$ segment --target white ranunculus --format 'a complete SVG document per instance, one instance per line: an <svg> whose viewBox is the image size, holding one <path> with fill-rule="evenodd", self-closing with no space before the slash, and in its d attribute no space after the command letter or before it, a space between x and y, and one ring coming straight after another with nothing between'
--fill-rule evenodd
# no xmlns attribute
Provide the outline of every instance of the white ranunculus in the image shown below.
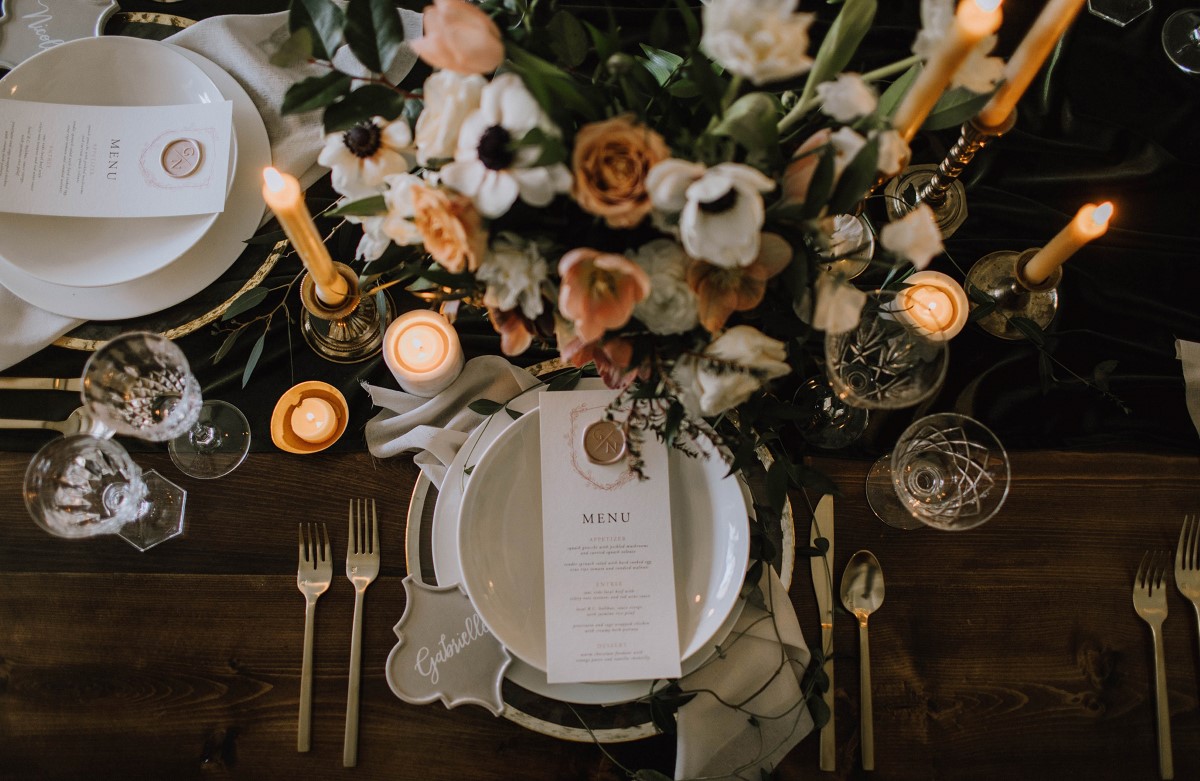
<svg viewBox="0 0 1200 781"><path fill-rule="evenodd" d="M816 329L832 334L846 333L858 325L863 307L867 299L866 293L846 283L833 274L825 272L821 274L814 285L816 298L811 325Z"/></svg>
<svg viewBox="0 0 1200 781"><path fill-rule="evenodd" d="M384 190L386 176L410 171L414 163L411 130L404 119L388 122L379 116L373 119L342 132L328 134L318 158L318 163L331 169L331 182L335 190L351 201L377 195Z"/></svg>
<svg viewBox="0 0 1200 781"><path fill-rule="evenodd" d="M380 227L383 233L400 245L423 244L423 238L413 221L414 211L411 188L415 184L423 184L423 180L416 175L405 173L387 176L386 181L388 188L383 194L387 210Z"/></svg>
<svg viewBox="0 0 1200 781"><path fill-rule="evenodd" d="M878 137L878 153L877 170L888 175L898 174L905 165L910 155L909 146L900 133L893 129L872 132L872 137Z"/></svg>
<svg viewBox="0 0 1200 781"><path fill-rule="evenodd" d="M548 278L548 266L536 243L525 239L511 232L501 232L494 239L485 258L476 272L477 278L487 284L484 301L488 307L502 311L511 311L519 306L523 315L530 320L536 319L544 311L544 302L540 290L542 282Z"/></svg>
<svg viewBox="0 0 1200 781"><path fill-rule="evenodd" d="M764 221L765 210L761 193L774 189L774 181L752 167L737 163L722 163L707 170L686 188L684 205L679 217L678 228L684 248L691 257L701 259L724 268L751 266L759 254L760 231Z"/></svg>
<svg viewBox="0 0 1200 781"><path fill-rule="evenodd" d="M844 126L833 132L829 140L834 152L834 164L835 180L840 176L867 143L867 139L849 127Z"/></svg>
<svg viewBox="0 0 1200 781"><path fill-rule="evenodd" d="M849 122L872 113L877 107L877 97L875 91L856 73L841 73L836 79L819 84L816 88L817 94L822 103L821 111L839 122Z"/></svg>
<svg viewBox="0 0 1200 781"><path fill-rule="evenodd" d="M900 219L885 225L879 234L881 246L897 255L912 262L917 269L924 269L934 257L943 251L942 235L937 225L935 216L928 204L922 203Z"/></svg>
<svg viewBox="0 0 1200 781"><path fill-rule="evenodd" d="M795 13L799 0L758 0L748 3L743 0L711 0L703 10L703 33L700 46L704 53L728 71L748 79L755 84L763 84L793 77L809 71L813 61L808 55L809 42L808 29L816 15L809 13Z"/></svg>
<svg viewBox="0 0 1200 781"><path fill-rule="evenodd" d="M546 166L534 166L542 150L537 146L527 146L514 151L511 144L522 139L531 130L538 128L548 136L557 138L561 135L516 73L498 75L482 90L479 107L466 118L461 127L454 161L441 168L441 183L471 198L482 216L493 219L504 215L518 198L535 207L547 206L557 194L569 192L572 181L570 172L562 162Z"/></svg>
<svg viewBox="0 0 1200 781"><path fill-rule="evenodd" d="M464 75L448 70L439 70L425 80L423 88L423 107L415 126L415 141L418 163L424 166L437 159L446 159L454 157L461 127L466 117L478 108L482 91L487 82L481 75Z"/></svg>
<svg viewBox="0 0 1200 781"><path fill-rule="evenodd" d="M700 413L707 417L717 415L743 403L767 381L790 373L785 344L767 336L751 326L739 325L725 331L705 349L704 355L726 364L731 363L749 371L740 371L731 367L715 369L700 358L695 367L695 385L698 395Z"/></svg>
<svg viewBox="0 0 1200 781"><path fill-rule="evenodd" d="M692 262L678 243L668 239L657 239L626 255L647 272L651 286L649 296L635 306L634 315L655 334L675 334L687 332L698 324L698 307L696 297L686 281L687 266Z"/></svg>
<svg viewBox="0 0 1200 781"><path fill-rule="evenodd" d="M951 87L961 86L978 93L988 92L1003 75L1004 62L1001 58L988 56L998 40L994 34L979 42L951 79ZM912 48L913 53L927 61L941 46L954 21L955 11L955 0L921 0L920 11L922 26Z"/></svg>

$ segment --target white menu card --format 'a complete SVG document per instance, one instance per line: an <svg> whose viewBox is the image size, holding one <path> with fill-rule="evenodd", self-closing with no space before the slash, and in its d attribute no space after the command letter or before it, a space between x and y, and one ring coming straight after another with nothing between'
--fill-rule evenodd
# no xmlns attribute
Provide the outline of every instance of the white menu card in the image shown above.
<svg viewBox="0 0 1200 781"><path fill-rule="evenodd" d="M592 463L584 449L583 438L589 425L603 418L615 391L544 392L540 394L540 431L548 682L552 683L595 682L679 677L681 673L673 557L667 448L651 434L642 449L647 480L639 480L622 459L611 466Z"/></svg>
<svg viewBox="0 0 1200 781"><path fill-rule="evenodd" d="M145 217L216 213L224 210L232 130L232 102L167 106L83 106L0 99L0 211L24 214L83 217Z"/></svg>

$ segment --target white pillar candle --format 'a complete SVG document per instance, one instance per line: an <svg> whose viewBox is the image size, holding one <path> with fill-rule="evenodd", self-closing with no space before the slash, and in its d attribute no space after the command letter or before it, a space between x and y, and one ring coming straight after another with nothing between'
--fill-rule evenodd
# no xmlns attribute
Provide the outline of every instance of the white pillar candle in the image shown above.
<svg viewBox="0 0 1200 781"><path fill-rule="evenodd" d="M919 333L934 341L947 341L960 333L967 321L969 313L969 300L961 285L948 275L934 271L922 271L912 275L905 280L907 286L898 292L893 308L897 318L914 326Z"/></svg>
<svg viewBox="0 0 1200 781"><path fill-rule="evenodd" d="M1050 277L1052 273L1085 244L1103 235L1107 230L1108 224L1114 210L1112 202L1105 202L1101 205L1085 204L1078 212L1074 219L1026 264L1022 273L1023 279L1033 285L1039 285Z"/></svg>
<svg viewBox="0 0 1200 781"><path fill-rule="evenodd" d="M291 430L301 439L308 443L318 444L326 441L337 431L339 422L332 404L322 398L311 396L306 398L292 411L289 422Z"/></svg>
<svg viewBox="0 0 1200 781"><path fill-rule="evenodd" d="M1057 43L1083 6L1085 0L1049 0L1006 65L1003 82L978 117L978 123L985 128L998 127L1003 125Z"/></svg>
<svg viewBox="0 0 1200 781"><path fill-rule="evenodd" d="M893 127L908 141L912 139L931 111L957 71L980 41L997 31L1001 23L1000 0L962 0L956 14L939 47L930 57L895 111L892 118Z"/></svg>
<svg viewBox="0 0 1200 781"><path fill-rule="evenodd" d="M263 173L264 181L262 193L264 200L271 209L313 280L317 295L321 302L330 307L340 306L345 300L349 291L348 283L337 271L307 208L297 179L272 167L267 167Z"/></svg>
<svg viewBox="0 0 1200 781"><path fill-rule="evenodd" d="M384 337L383 354L386 363L402 389L416 396L432 397L446 388L459 376L464 364L464 358L457 332L445 317L430 310L414 310L399 316L389 326Z"/></svg>

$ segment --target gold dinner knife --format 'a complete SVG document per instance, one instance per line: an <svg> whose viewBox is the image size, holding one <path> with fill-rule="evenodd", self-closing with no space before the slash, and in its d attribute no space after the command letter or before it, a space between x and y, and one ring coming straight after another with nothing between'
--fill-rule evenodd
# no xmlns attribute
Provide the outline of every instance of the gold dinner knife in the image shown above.
<svg viewBox="0 0 1200 781"><path fill-rule="evenodd" d="M82 389L82 380L78 378L37 378L15 377L0 377L0 390L6 389L19 390L52 390L78 392Z"/></svg>
<svg viewBox="0 0 1200 781"><path fill-rule="evenodd" d="M821 646L824 657L824 665L828 678L828 688L824 693L823 698L829 712L829 719L822 729L820 736L820 769L824 771L834 771L836 750L834 720L834 699L833 628L832 570L834 551L834 499L832 495L824 495L817 505L810 535L810 544L820 537L828 540L828 548L823 556L811 556L810 561L812 579L820 616L822 641Z"/></svg>

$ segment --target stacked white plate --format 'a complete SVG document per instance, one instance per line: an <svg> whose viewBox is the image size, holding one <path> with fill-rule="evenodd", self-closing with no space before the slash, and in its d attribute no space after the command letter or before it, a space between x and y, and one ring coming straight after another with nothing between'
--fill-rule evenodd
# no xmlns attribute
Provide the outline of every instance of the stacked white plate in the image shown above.
<svg viewBox="0 0 1200 781"><path fill-rule="evenodd" d="M70 218L0 213L0 283L33 305L64 316L101 320L134 318L177 304L206 288L235 262L260 223L264 207L261 196L261 170L272 162L264 122L246 92L230 75L201 55L166 43L112 36L76 40L48 49L18 65L0 81L0 96L7 99L79 105L146 106L233 101L233 128L228 191L224 211L216 214L145 218Z"/></svg>
<svg viewBox="0 0 1200 781"><path fill-rule="evenodd" d="M434 510L432 543L435 574L440 586L462 583L489 629L515 656L505 676L531 692L565 702L604 705L626 702L647 695L650 682L550 684L545 675L545 627L540 494L540 447L537 409L539 396L535 389L509 403L509 408L526 414L513 424L507 415L495 415L473 433L448 469ZM748 524L749 493L736 477L726 477L727 465L718 457L691 459L674 450L669 458L680 648L684 675L700 666L731 630L743 607L739 594L749 553ZM599 381L584 381L581 387L604 387Z"/></svg>

